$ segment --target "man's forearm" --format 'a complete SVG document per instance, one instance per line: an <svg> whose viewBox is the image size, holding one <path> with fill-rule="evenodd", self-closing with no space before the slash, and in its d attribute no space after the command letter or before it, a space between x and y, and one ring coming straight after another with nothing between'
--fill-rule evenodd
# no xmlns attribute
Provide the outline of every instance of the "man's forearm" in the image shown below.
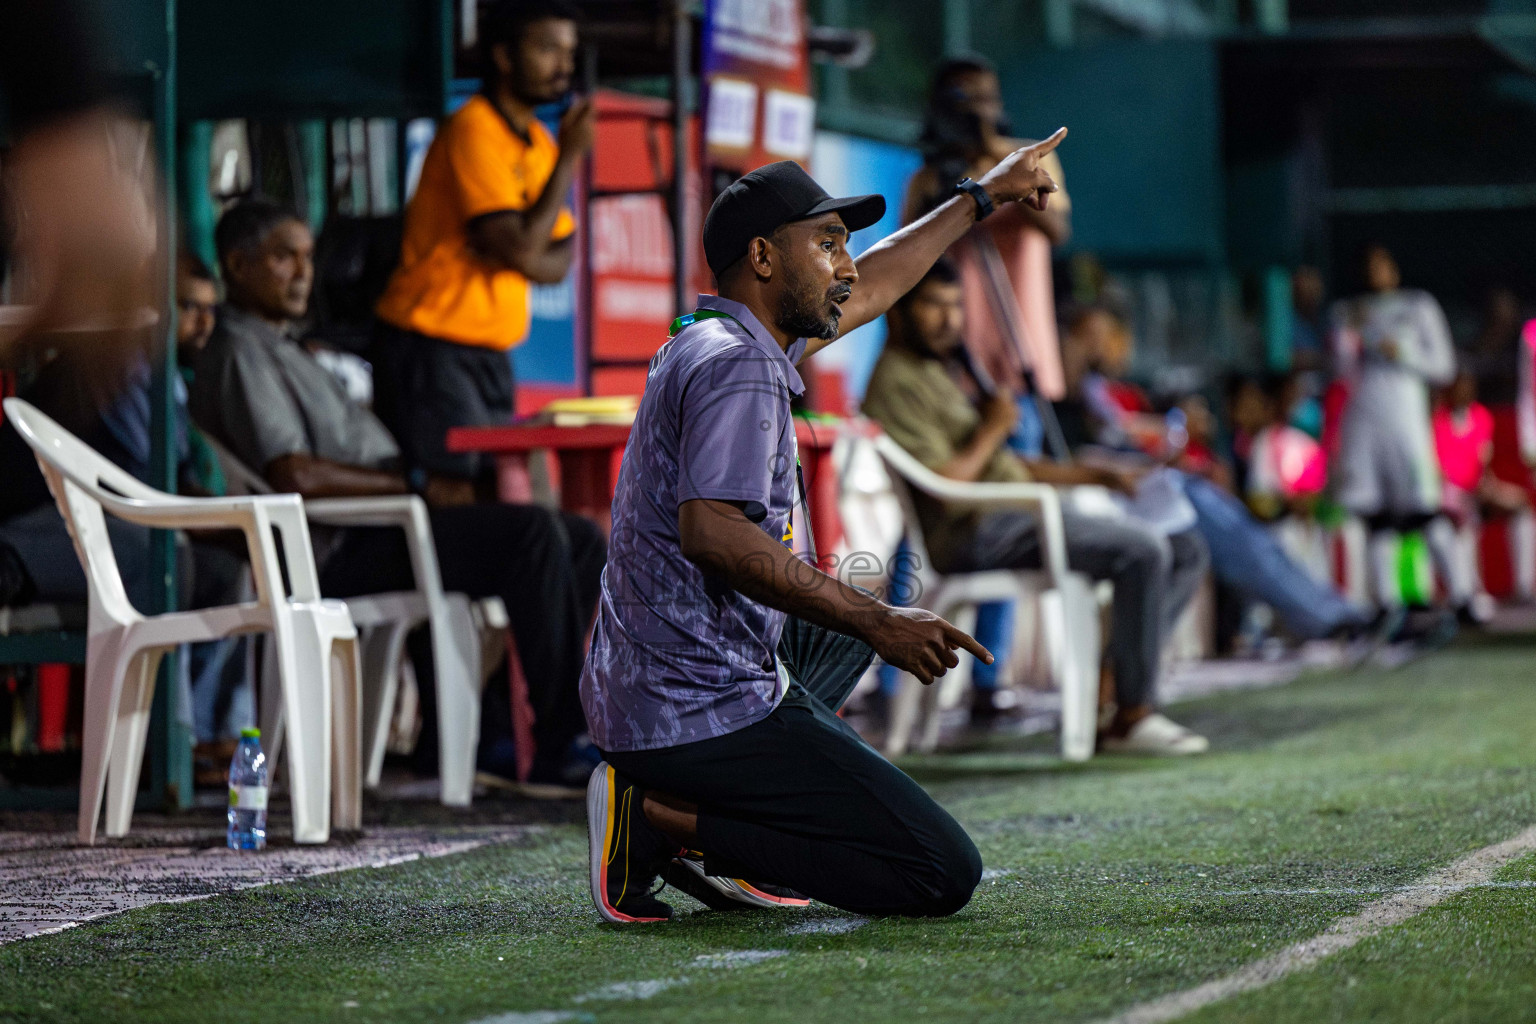
<svg viewBox="0 0 1536 1024"><path fill-rule="evenodd" d="M409 489L404 478L397 474L338 463L308 455L296 454L277 458L264 467L264 476L275 490L286 493L296 493L306 498L355 497L405 494Z"/></svg>
<svg viewBox="0 0 1536 1024"><path fill-rule="evenodd" d="M988 462L1007 439L1008 432L984 425L977 430L969 444L937 470L939 474L948 478L965 482L974 482L979 479Z"/></svg>
<svg viewBox="0 0 1536 1024"><path fill-rule="evenodd" d="M885 606L874 596L845 584L799 558L752 523L734 506L721 502L698 500L685 503L678 516L685 557L750 599L834 631L863 639L872 624L881 617Z"/></svg>
<svg viewBox="0 0 1536 1024"><path fill-rule="evenodd" d="M553 283L563 279L569 269L573 250L570 236L556 240L551 237L564 199L569 190L576 159L561 157L540 196L527 210L492 213L471 221L468 229L471 246L481 257L499 268L515 271L538 283Z"/></svg>
<svg viewBox="0 0 1536 1024"><path fill-rule="evenodd" d="M526 257L521 272L532 282L544 284L554 284L564 280L572 265L575 248L573 235L561 239L552 241L540 252Z"/></svg>
<svg viewBox="0 0 1536 1024"><path fill-rule="evenodd" d="M1063 463L1041 460L1024 460L1029 473L1036 482L1058 486L1082 486L1087 485L1112 486L1106 478L1106 474L1099 468L1078 463Z"/></svg>
<svg viewBox="0 0 1536 1024"><path fill-rule="evenodd" d="M525 230L531 243L537 246L540 253L547 251L552 244L551 237L559 212L571 187L579 157L567 152L561 152L552 173L539 197L527 211L524 220Z"/></svg>

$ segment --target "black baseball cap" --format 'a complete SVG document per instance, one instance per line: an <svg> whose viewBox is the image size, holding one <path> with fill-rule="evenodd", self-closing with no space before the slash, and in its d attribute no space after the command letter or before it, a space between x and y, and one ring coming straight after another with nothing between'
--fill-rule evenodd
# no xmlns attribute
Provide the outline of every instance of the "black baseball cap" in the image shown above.
<svg viewBox="0 0 1536 1024"><path fill-rule="evenodd" d="M871 226L885 214L886 202L881 194L834 199L795 161L783 161L762 166L737 179L716 198L703 223L703 242L707 263L717 276L745 254L752 238L767 236L781 225L826 213L838 212L850 232Z"/></svg>

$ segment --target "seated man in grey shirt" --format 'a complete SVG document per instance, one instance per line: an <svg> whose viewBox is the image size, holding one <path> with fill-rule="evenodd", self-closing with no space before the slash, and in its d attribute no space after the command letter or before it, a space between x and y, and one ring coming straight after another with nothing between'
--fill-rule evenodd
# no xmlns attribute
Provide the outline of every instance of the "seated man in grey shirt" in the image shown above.
<svg viewBox="0 0 1536 1024"><path fill-rule="evenodd" d="M216 245L229 297L198 363L190 406L194 419L277 489L311 498L419 493L428 501L444 587L476 597L497 596L506 604L535 710L536 757L530 784L519 787L531 795L564 795L567 782L579 782L585 774L570 752L584 725L577 686L606 550L600 530L590 520L533 506L476 503L469 482L431 477L401 463L397 442L371 412L352 402L335 379L287 333L290 325L306 313L313 277L311 231L294 213L274 204L254 199L230 208L217 224ZM404 539L398 530L350 528L320 566L322 592L339 598L411 587L412 577ZM480 757L482 771L510 780L513 762L505 687L488 687ZM435 702L423 699L423 744L417 750L418 765L435 764ZM419 682L429 679L430 659L416 657Z"/></svg>

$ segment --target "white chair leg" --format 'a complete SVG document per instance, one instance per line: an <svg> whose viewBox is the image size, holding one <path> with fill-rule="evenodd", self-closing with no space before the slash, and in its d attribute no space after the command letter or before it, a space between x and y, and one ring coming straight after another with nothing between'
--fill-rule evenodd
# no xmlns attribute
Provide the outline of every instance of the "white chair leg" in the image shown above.
<svg viewBox="0 0 1536 1024"><path fill-rule="evenodd" d="M331 642L327 664L331 698L332 750L332 802L334 826L339 829L355 830L361 827L362 791L362 741L360 716L361 694L361 673L356 639L344 638Z"/></svg>
<svg viewBox="0 0 1536 1024"><path fill-rule="evenodd" d="M1063 759L1070 761L1085 761L1092 757L1096 732L1100 660L1099 607L1090 582L1084 576L1069 574L1060 583L1058 601L1052 603L1054 622L1048 622L1045 633L1061 638L1059 657L1062 712L1061 748Z"/></svg>
<svg viewBox="0 0 1536 1024"><path fill-rule="evenodd" d="M157 675L164 649L146 649L137 652L127 665L122 684L107 781L105 834L110 838L122 837L128 832L135 804Z"/></svg>
<svg viewBox="0 0 1536 1024"><path fill-rule="evenodd" d="M261 676L259 690L258 718L261 735L260 741L267 760L270 786L276 787L284 736L284 695L278 657L278 649L275 632L261 636Z"/></svg>
<svg viewBox="0 0 1536 1024"><path fill-rule="evenodd" d="M82 845L94 844L104 795L115 732L125 667L120 656L120 634L108 634L91 639L88 645L82 747L82 766L77 819L77 838Z"/></svg>
<svg viewBox="0 0 1536 1024"><path fill-rule="evenodd" d="M331 745L330 638L321 635L314 617L297 608L274 630L277 666L281 690L281 730L286 732L288 780L295 843L308 844L327 842L330 830L331 776Z"/></svg>
<svg viewBox="0 0 1536 1024"><path fill-rule="evenodd" d="M431 621L434 664L436 679L440 762L441 802L448 806L469 806L472 798L474 769L479 735L480 693L478 654L480 643L469 601L464 595L455 593L444 596L442 615L435 615Z"/></svg>
<svg viewBox="0 0 1536 1024"><path fill-rule="evenodd" d="M912 684L917 687L920 711L921 730L918 737L917 748L920 753L930 753L937 749L941 714L940 702L942 682L937 682L924 687L915 677L911 677Z"/></svg>
<svg viewBox="0 0 1536 1024"><path fill-rule="evenodd" d="M393 622L370 629L363 633L359 643L363 678L362 719L364 742L365 785L370 789L379 786L393 713L399 688L399 678L404 646L409 630L408 623Z"/></svg>
<svg viewBox="0 0 1536 1024"><path fill-rule="evenodd" d="M897 690L891 702L890 723L885 746L885 755L891 759L906 754L918 716L922 685L916 678L908 673L903 672L898 674Z"/></svg>

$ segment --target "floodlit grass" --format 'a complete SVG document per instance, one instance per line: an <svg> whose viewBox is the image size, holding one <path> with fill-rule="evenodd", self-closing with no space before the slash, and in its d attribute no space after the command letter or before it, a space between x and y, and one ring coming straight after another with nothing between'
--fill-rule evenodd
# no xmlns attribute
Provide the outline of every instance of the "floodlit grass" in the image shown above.
<svg viewBox="0 0 1536 1024"><path fill-rule="evenodd" d="M528 843L380 870L356 871L194 903L142 909L61 934L0 947L0 1020L205 1021L243 1015L278 1021L474 1021L499 1014L562 1011L596 1021L850 1022L868 1020L1009 1021L1088 1020L1211 979L1317 931L1392 888L1536 822L1536 653L1524 644L1456 648L1391 674L1315 678L1282 689L1226 696L1177 708L1177 717L1214 738L1212 755L1183 762L1100 759L1083 766L1059 766L1038 743L999 742L968 753L914 760L906 766L972 830L990 873L969 909L948 921L853 921L831 909L715 914L673 894L681 919L660 927L601 926L585 894L585 837L579 823L560 824ZM1536 1017L1536 888L1474 889L1307 972L1202 1012L1199 1021L1518 1020ZM1502 877L1536 878L1529 860ZM726 951L776 953L732 961Z"/></svg>

